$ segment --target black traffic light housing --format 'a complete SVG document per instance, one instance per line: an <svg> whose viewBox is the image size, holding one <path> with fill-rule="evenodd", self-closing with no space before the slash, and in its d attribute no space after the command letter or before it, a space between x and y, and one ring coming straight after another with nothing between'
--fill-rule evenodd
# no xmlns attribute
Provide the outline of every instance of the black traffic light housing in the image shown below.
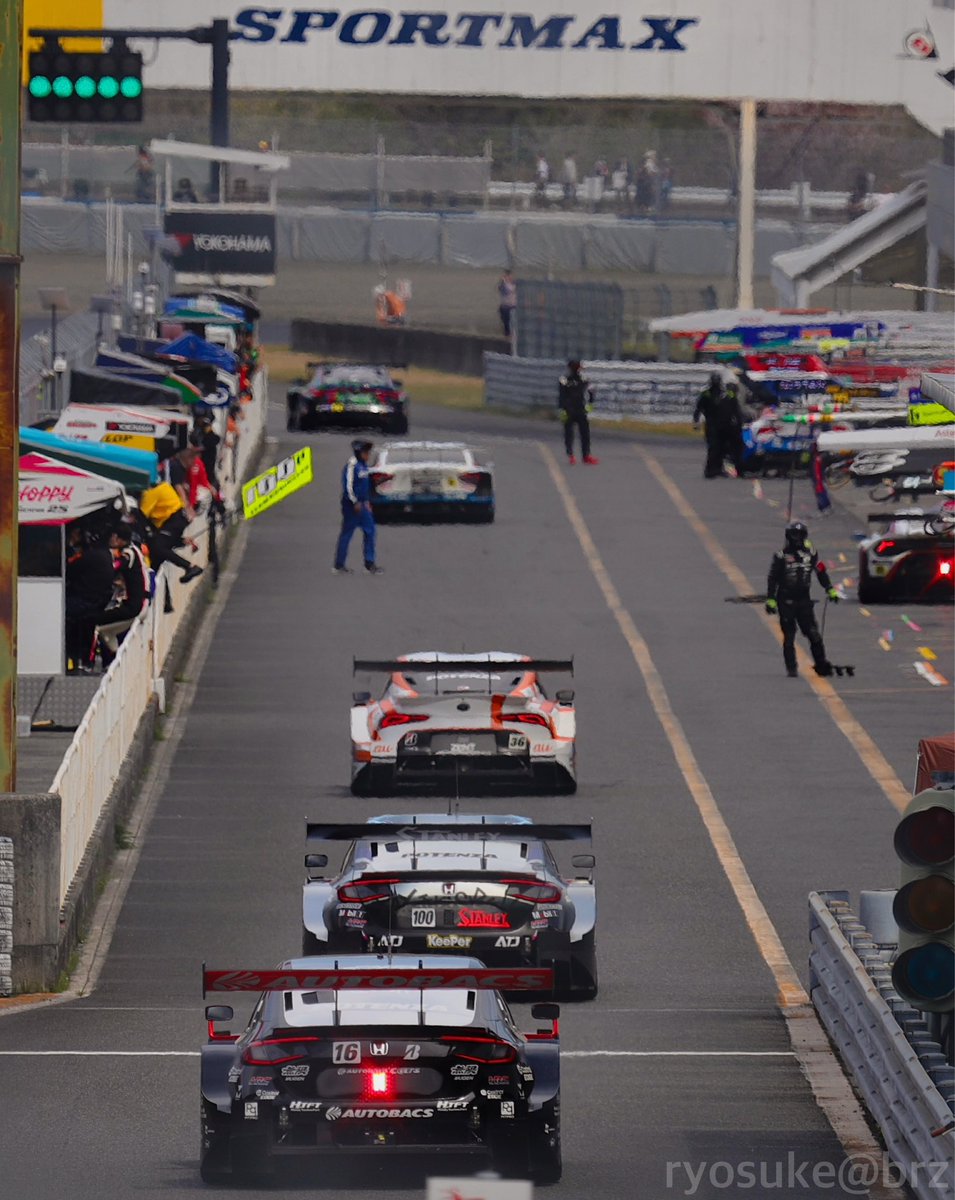
<svg viewBox="0 0 955 1200"><path fill-rule="evenodd" d="M124 40L114 39L109 50L95 53L66 51L56 38L48 38L41 49L29 54L28 102L27 107L28 119L35 122L76 123L141 123L143 115L142 55L129 49Z"/></svg>

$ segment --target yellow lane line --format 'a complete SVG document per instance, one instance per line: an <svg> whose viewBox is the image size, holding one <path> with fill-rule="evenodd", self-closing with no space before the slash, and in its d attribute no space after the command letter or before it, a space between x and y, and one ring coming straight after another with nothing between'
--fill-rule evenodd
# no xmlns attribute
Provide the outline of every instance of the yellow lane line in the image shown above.
<svg viewBox="0 0 955 1200"><path fill-rule="evenodd" d="M826 678L814 675L808 655L798 648L798 653L805 677L833 722L850 743L868 772L892 806L901 812L909 801L910 795L881 751ZM741 595L754 593L755 587L730 558L656 458L644 449L635 447L635 452L668 495L676 508L696 533L712 560ZM777 620L757 609L755 613L780 644L782 639Z"/></svg>
<svg viewBox="0 0 955 1200"><path fill-rule="evenodd" d="M666 689L646 643L625 606L604 564L582 515L550 449L538 442L540 451L590 569L642 675L651 704L667 738L677 763L701 817L715 851L762 957L773 975L781 1008L788 1009L808 1004L808 997L745 867L707 781L700 768L681 724L672 707Z"/></svg>

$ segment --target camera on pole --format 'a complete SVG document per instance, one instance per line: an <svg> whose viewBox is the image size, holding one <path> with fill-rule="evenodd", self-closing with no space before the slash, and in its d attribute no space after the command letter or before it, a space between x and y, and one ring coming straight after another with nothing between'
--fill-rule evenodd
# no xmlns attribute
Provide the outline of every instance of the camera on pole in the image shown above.
<svg viewBox="0 0 955 1200"><path fill-rule="evenodd" d="M29 54L28 102L27 109L29 120L37 122L76 123L135 123L143 120L142 55L129 49L124 39L114 39L109 49L103 52L65 51L57 38L47 38L41 49Z"/></svg>

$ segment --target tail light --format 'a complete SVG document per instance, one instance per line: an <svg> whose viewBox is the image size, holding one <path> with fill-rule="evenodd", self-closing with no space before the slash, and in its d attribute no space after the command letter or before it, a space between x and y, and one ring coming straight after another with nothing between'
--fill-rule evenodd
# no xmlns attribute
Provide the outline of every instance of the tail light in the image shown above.
<svg viewBox="0 0 955 1200"><path fill-rule="evenodd" d="M469 1062L503 1064L515 1061L517 1057L516 1049L508 1043L494 1038L472 1037L459 1037L455 1035L445 1035L439 1040L455 1044L452 1052L456 1058Z"/></svg>
<svg viewBox="0 0 955 1200"><path fill-rule="evenodd" d="M540 726L549 729L550 727L547 718L540 714L532 713L523 713L519 714L504 714L501 719L505 722L512 722L530 725Z"/></svg>
<svg viewBox="0 0 955 1200"><path fill-rule="evenodd" d="M893 540L881 540L875 548L875 552L877 555L881 555L892 549L896 546L896 542Z"/></svg>
<svg viewBox="0 0 955 1200"><path fill-rule="evenodd" d="M344 903L358 903L363 904L390 898L390 889L391 885L399 881L394 878L382 878L344 884L338 888L338 896L340 901Z"/></svg>
<svg viewBox="0 0 955 1200"><path fill-rule="evenodd" d="M391 481L394 477L391 473L380 471L373 471L371 474L371 481L373 486L378 487L387 482Z"/></svg>
<svg viewBox="0 0 955 1200"><path fill-rule="evenodd" d="M938 564L938 573L940 577L953 578L953 563L955 560L949 559L941 559Z"/></svg>
<svg viewBox="0 0 955 1200"><path fill-rule="evenodd" d="M323 388L315 388L310 393L311 398L324 403L334 403L337 399L337 393Z"/></svg>
<svg viewBox="0 0 955 1200"><path fill-rule="evenodd" d="M241 1061L250 1065L278 1065L293 1062L308 1056L312 1047L311 1044L320 1041L317 1036L257 1040L249 1044L243 1052Z"/></svg>
<svg viewBox="0 0 955 1200"><path fill-rule="evenodd" d="M506 898L521 900L533 903L558 903L561 899L561 889L553 884L531 880L505 879L500 882L508 884Z"/></svg>
<svg viewBox="0 0 955 1200"><path fill-rule="evenodd" d="M395 1079L393 1073L388 1070L379 1068L365 1072L364 1086L362 1100L382 1100L393 1099L395 1092Z"/></svg>
<svg viewBox="0 0 955 1200"><path fill-rule="evenodd" d="M397 712L390 712L384 716L380 723L379 728L387 728L426 721L430 719L430 715L426 714L409 714Z"/></svg>
<svg viewBox="0 0 955 1200"><path fill-rule="evenodd" d="M486 477L484 472L465 471L459 474L460 480L466 483L478 486Z"/></svg>

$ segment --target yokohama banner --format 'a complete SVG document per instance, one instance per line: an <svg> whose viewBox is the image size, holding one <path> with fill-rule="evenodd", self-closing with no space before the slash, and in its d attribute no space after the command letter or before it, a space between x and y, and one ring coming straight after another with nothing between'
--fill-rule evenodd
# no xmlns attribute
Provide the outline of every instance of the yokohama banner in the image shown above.
<svg viewBox="0 0 955 1200"><path fill-rule="evenodd" d="M274 282L276 263L276 219L274 213L225 211L221 206L192 206L166 211L164 230L178 245L171 258L177 282L189 284L269 286Z"/></svg>
<svg viewBox="0 0 955 1200"><path fill-rule="evenodd" d="M665 0L661 3L577 1L563 7L550 0L504 0L476 7L453 0L431 0L419 6L251 4L236 0L78 0L71 8L71 25L188 28L217 17L228 17L237 34L232 49L232 87L276 90L369 91L400 94L737 99L903 105L936 134L952 120L953 21L950 0ZM209 49L184 42L150 44L145 87L208 88ZM27 25L62 24L62 0L27 0Z"/></svg>

